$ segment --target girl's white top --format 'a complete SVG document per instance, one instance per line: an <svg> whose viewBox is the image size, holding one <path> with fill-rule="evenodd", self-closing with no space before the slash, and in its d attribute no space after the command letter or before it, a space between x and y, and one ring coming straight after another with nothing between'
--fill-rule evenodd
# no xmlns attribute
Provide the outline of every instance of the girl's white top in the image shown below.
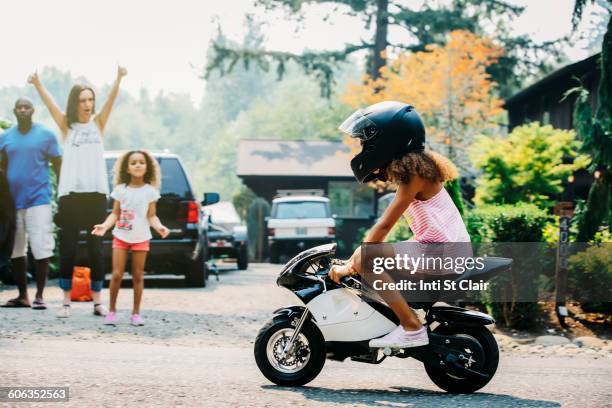
<svg viewBox="0 0 612 408"><path fill-rule="evenodd" d="M102 135L95 121L93 119L87 123L73 123L63 144L63 154L58 191L58 198L73 192L77 193L94 192L108 194L108 182L107 171L104 159L104 149Z"/></svg>
<svg viewBox="0 0 612 408"><path fill-rule="evenodd" d="M131 187L124 184L116 185L111 195L112 198L120 202L120 216L113 230L113 236L125 242L132 243L140 243L151 239L150 225L147 216L149 204L158 200L160 197L159 191L149 184L146 184L140 187Z"/></svg>

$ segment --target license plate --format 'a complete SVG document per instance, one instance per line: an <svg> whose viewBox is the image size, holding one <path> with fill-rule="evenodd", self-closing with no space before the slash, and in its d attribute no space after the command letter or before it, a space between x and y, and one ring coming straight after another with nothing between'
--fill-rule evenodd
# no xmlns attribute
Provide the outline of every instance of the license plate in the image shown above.
<svg viewBox="0 0 612 408"><path fill-rule="evenodd" d="M307 228L305 227L300 227L296 228L296 234L299 235L306 235L307 231Z"/></svg>
<svg viewBox="0 0 612 408"><path fill-rule="evenodd" d="M213 242L212 245L218 247L223 247L230 246L228 245L230 244L223 240L218 240L220 241Z"/></svg>

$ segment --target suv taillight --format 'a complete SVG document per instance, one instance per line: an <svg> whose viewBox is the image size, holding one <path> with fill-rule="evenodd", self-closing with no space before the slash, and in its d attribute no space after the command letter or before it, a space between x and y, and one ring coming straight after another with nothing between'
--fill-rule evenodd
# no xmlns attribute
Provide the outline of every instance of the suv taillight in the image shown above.
<svg viewBox="0 0 612 408"><path fill-rule="evenodd" d="M199 208L197 202L193 201L189 201L188 203L187 218L187 223L198 223L199 221Z"/></svg>
<svg viewBox="0 0 612 408"><path fill-rule="evenodd" d="M268 236L270 237L274 237L275 235L275 229L273 228L268 228Z"/></svg>
<svg viewBox="0 0 612 408"><path fill-rule="evenodd" d="M183 202L184 206L184 211L183 216L179 218L179 221L186 222L191 224L195 223L195 224L199 223L199 207L196 201Z"/></svg>
<svg viewBox="0 0 612 408"><path fill-rule="evenodd" d="M334 227L328 227L328 235L335 235L336 233L336 228Z"/></svg>

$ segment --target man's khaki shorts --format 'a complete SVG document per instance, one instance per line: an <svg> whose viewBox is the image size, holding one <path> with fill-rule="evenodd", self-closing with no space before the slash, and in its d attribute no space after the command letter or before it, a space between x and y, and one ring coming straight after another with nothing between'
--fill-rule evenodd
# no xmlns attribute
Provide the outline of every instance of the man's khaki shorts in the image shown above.
<svg viewBox="0 0 612 408"><path fill-rule="evenodd" d="M55 246L55 242L53 234L52 209L50 204L46 204L18 210L17 211L16 219L17 223L13 251L11 258L26 257L28 246L28 240L31 247L33 255L36 260L45 259L53 256L53 251Z"/></svg>

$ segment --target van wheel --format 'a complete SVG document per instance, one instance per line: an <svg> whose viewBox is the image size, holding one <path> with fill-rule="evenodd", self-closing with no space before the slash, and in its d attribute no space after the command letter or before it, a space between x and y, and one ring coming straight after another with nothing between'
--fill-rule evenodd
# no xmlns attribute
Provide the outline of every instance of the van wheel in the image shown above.
<svg viewBox="0 0 612 408"><path fill-rule="evenodd" d="M185 285L188 287L205 287L208 276L208 267L204 259L203 252L201 251L195 261L191 261L188 265L185 274Z"/></svg>

